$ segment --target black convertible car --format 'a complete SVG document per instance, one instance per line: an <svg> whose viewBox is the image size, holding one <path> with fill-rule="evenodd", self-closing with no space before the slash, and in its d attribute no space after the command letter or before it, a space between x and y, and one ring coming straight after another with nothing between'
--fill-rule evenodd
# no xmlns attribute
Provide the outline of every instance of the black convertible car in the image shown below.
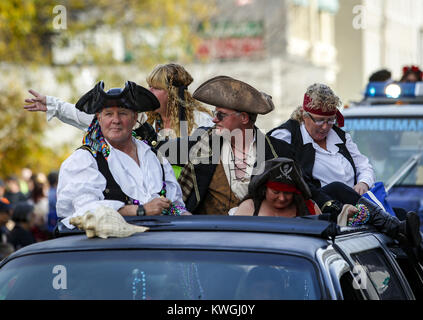
<svg viewBox="0 0 423 320"><path fill-rule="evenodd" d="M150 227L149 231L124 238L88 238L81 230L69 230L60 224L58 238L24 247L3 260L0 265L0 299L27 299L48 300L52 299L107 300L257 300L294 300L349 299L356 300L379 299L419 299L423 297L423 270L412 249L402 248L392 239L374 231L371 227L351 228L341 228L328 222L309 218L299 218L208 216L160 216L155 218L137 217L129 218L127 222Z"/></svg>

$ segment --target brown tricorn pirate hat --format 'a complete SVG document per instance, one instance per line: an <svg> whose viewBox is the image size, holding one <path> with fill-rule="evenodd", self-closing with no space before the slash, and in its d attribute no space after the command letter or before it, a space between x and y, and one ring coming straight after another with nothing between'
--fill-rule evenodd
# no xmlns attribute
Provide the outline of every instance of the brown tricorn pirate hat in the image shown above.
<svg viewBox="0 0 423 320"><path fill-rule="evenodd" d="M266 114L275 109L274 107L271 96L259 91L248 84L239 80L226 76L217 76L205 82L198 87L193 94L194 98L204 103L222 108L232 109L237 111L246 112L254 114Z"/></svg>

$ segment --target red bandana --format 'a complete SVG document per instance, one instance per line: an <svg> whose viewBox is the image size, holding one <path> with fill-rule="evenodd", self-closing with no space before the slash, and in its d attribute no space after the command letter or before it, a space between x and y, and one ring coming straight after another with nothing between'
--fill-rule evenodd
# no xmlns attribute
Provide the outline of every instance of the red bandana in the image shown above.
<svg viewBox="0 0 423 320"><path fill-rule="evenodd" d="M337 123L338 127L343 127L344 125L344 118L340 111L337 109L334 111L325 112L320 109L312 109L307 106L311 104L312 100L306 93L304 96L303 105L303 109L307 112L318 115L325 116L332 116L336 115Z"/></svg>
<svg viewBox="0 0 423 320"><path fill-rule="evenodd" d="M281 183L279 182L269 181L266 183L266 187L271 188L271 189L283 192L288 192L297 194L301 194L301 193L294 185ZM309 212L311 215L315 215L316 213L313 201L309 200L305 200L305 203Z"/></svg>
<svg viewBox="0 0 423 320"><path fill-rule="evenodd" d="M268 187L274 190L285 192L295 193L297 194L301 194L301 193L294 185L281 183L279 182L269 181L266 183L266 187Z"/></svg>

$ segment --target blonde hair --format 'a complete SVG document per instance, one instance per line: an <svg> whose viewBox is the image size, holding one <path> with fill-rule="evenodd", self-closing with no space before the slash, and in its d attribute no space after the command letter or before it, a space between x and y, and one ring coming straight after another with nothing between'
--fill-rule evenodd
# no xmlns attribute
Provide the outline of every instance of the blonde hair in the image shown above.
<svg viewBox="0 0 423 320"><path fill-rule="evenodd" d="M306 107L310 109L319 109L325 112L329 112L337 110L341 104L341 100L333 91L329 86L319 83L315 83L307 88L306 93L310 98L311 100ZM299 122L303 122L303 106L299 106L292 113L290 118Z"/></svg>
<svg viewBox="0 0 423 320"><path fill-rule="evenodd" d="M187 72L183 66L173 63L168 63L170 64L157 65L146 79L149 86L152 87L166 90L168 94L168 100L166 108L166 113L170 120L170 126L179 137L181 135L180 131L179 110L180 106L185 108L186 121L188 122L188 134L190 134L196 125L194 118L194 110L207 113L211 116L211 112L198 101L193 98L187 88L193 81L192 76ZM148 117L147 122L151 124L160 119L160 115L156 112L147 112ZM181 100L178 94L179 87L184 87L184 100Z"/></svg>

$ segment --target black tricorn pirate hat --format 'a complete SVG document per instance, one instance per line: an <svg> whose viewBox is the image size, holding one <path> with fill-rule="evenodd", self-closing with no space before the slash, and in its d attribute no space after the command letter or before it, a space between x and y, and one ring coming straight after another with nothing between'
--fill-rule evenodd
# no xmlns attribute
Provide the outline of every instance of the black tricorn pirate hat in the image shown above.
<svg viewBox="0 0 423 320"><path fill-rule="evenodd" d="M295 163L292 159L280 157L278 158L272 159L265 161L265 165L263 173L258 175L253 176L249 184L249 193L253 195L253 191L265 184L269 181L276 182L293 185L301 192L303 196L306 200L311 198L311 192L308 186L304 180L301 173L301 169L297 167Z"/></svg>
<svg viewBox="0 0 423 320"><path fill-rule="evenodd" d="M95 87L82 96L76 103L76 108L88 114L94 114L101 111L103 108L115 106L126 108L139 112L150 111L154 111L160 107L160 103L154 94L147 89L130 81L126 81L124 88L113 88L105 92L104 89L104 82L100 81L95 86Z"/></svg>

